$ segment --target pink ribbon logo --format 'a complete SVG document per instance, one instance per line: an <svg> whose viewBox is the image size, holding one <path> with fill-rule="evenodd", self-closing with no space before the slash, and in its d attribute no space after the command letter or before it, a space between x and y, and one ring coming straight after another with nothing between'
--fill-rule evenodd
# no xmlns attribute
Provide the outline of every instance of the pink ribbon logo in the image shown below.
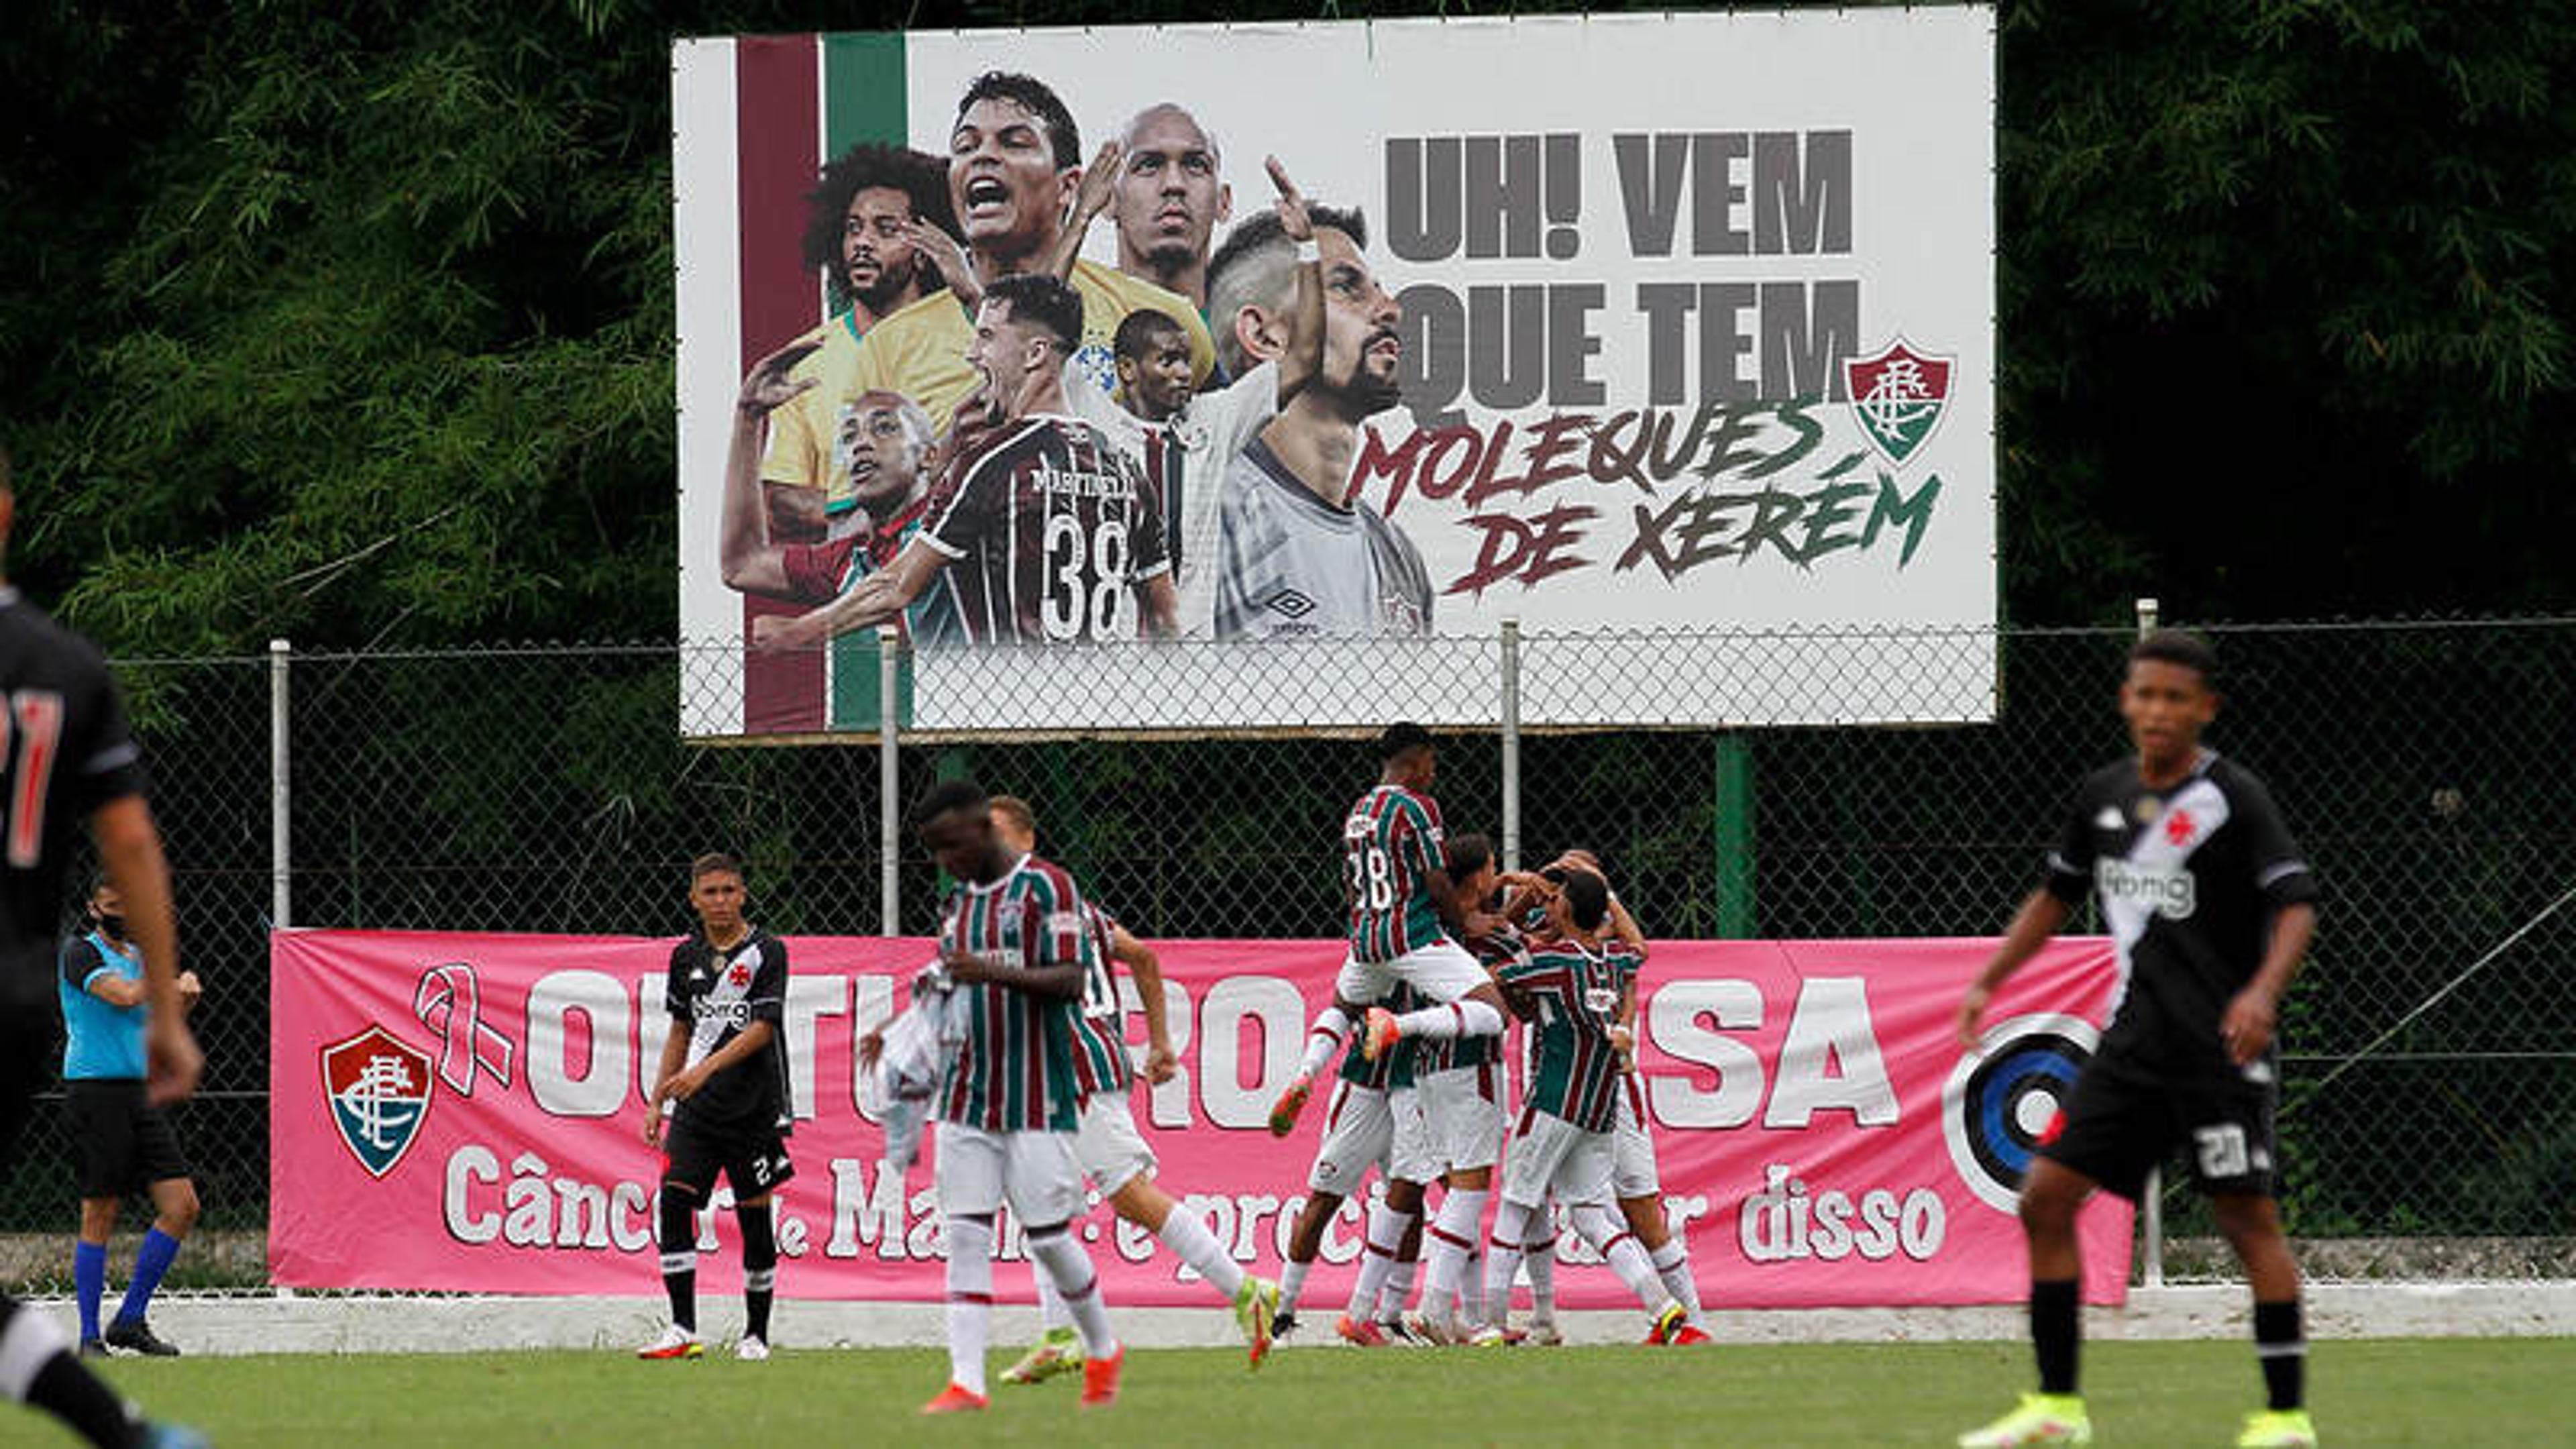
<svg viewBox="0 0 2576 1449"><path fill-rule="evenodd" d="M515 1046L505 1034L480 1019L479 990L473 966L463 962L436 965L424 971L417 984L413 1008L418 1019L439 1041L437 1073L461 1096L470 1096L479 1070L488 1070L508 1089Z"/></svg>

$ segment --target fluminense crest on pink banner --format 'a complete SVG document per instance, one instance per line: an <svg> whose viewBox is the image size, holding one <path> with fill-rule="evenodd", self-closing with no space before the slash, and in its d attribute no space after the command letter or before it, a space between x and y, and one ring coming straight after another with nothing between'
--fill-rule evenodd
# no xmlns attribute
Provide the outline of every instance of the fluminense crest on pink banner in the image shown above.
<svg viewBox="0 0 2576 1449"><path fill-rule="evenodd" d="M1640 990L1640 1097L1652 1119L1670 1214L1687 1236L1705 1300L1718 1308L1984 1304L2021 1301L2028 1269L2011 1195L2105 1019L2117 972L2108 942L2055 941L2000 993L1979 1052L1962 1055L1951 1026L1959 993L1992 948L1983 940L1658 942ZM272 937L271 1275L284 1287L645 1295L658 1291L654 1197L663 1162L640 1138L645 1092L671 1022L661 1003L671 939L299 931ZM1313 1109L1284 1143L1264 1125L1343 955L1336 941L1159 940L1180 1075L1131 1099L1168 1189L1186 1201L1249 1270L1276 1275L1326 1114ZM937 1301L945 1292L929 1151L908 1173L884 1167L882 1131L861 1109L855 1039L891 1016L932 946L925 940L792 937L785 1037L797 1125L788 1143L797 1174L781 1193L779 1292L794 1298ZM1076 1225L1115 1303L1212 1306L1215 1296L1157 1241L1095 1205ZM2125 1298L2131 1210L2106 1196L2085 1209L2080 1228L2089 1301ZM1363 1192L1331 1225L1307 1297L1318 1304L1344 1298L1361 1248ZM1558 1300L1569 1307L1626 1307L1624 1289L1568 1234ZM723 1192L700 1226L706 1291L739 1284L734 1227ZM1026 1301L1027 1273L1006 1267L997 1291ZM1021 1256L1006 1217L1004 1256Z"/></svg>

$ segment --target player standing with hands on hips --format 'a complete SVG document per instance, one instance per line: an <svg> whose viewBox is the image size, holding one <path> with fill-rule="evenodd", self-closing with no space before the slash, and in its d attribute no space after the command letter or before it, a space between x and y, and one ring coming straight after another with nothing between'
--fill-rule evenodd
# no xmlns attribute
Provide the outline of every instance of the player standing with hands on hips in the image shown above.
<svg viewBox="0 0 2576 1449"><path fill-rule="evenodd" d="M194 1091L205 1063L185 1020L168 865L148 802L140 759L106 666L95 647L53 622L0 579L0 692L6 695L7 748L0 751L0 820L7 847L0 869L0 1174L4 1174L46 1068L63 878L78 824L87 821L107 877L121 896L128 931L142 956L147 1011L144 1028L145 1099L156 1107L182 1100ZM116 1392L83 1367L51 1319L0 1293L0 1395L47 1411L88 1442L109 1449L185 1449L207 1442L192 1429L140 1421ZM0 548L4 548L15 510L8 458L0 451Z"/></svg>
<svg viewBox="0 0 2576 1449"><path fill-rule="evenodd" d="M1957 1012L1962 1046L1979 1051L1981 1021L1994 992L2059 929L2090 887L2118 951L2122 983L2113 1017L2033 1161L2019 1198L2033 1276L2029 1311L2041 1386L2001 1419L1959 1437L1963 1449L2092 1442L2077 1382L2081 1265L2075 1223L2080 1204L2099 1187L2136 1200L2154 1169L2176 1145L2189 1145L2197 1181L2248 1276L2268 1408L2247 1418L2239 1449L2309 1449L2318 1442L2304 1403L2300 1279L2281 1227L2274 1193L2278 1080L2274 1035L2280 1001L2315 933L2317 885L2261 780L2198 743L2218 708L2215 653L2195 635L2159 629L2132 647L2119 702L2137 753L2084 779L2041 887L2030 895Z"/></svg>

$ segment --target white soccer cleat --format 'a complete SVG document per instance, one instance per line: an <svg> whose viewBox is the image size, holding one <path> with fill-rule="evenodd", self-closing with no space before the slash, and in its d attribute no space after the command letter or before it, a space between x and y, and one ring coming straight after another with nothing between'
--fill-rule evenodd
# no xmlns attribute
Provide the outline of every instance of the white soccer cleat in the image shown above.
<svg viewBox="0 0 2576 1449"><path fill-rule="evenodd" d="M637 1350L637 1358L649 1360L693 1359L701 1357L704 1351L703 1343L694 1331L671 1324L652 1342Z"/></svg>
<svg viewBox="0 0 2576 1449"><path fill-rule="evenodd" d="M744 1335L736 1345L735 1354L738 1359L744 1361L766 1361L770 1356L770 1350L764 1339L755 1335Z"/></svg>

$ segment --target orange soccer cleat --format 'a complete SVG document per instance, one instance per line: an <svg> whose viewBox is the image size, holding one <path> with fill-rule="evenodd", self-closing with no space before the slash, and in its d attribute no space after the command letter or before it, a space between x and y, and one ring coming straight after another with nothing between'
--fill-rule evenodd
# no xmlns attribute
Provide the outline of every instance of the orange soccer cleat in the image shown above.
<svg viewBox="0 0 2576 1449"><path fill-rule="evenodd" d="M1079 1403L1086 1408L1108 1405L1116 1399L1125 1353L1122 1344L1107 1358L1091 1357L1086 1359L1083 1367L1084 1387Z"/></svg>
<svg viewBox="0 0 2576 1449"><path fill-rule="evenodd" d="M919 1412L924 1415L935 1415L985 1410L990 1402L984 1395L980 1395L952 1382L936 1397L924 1405Z"/></svg>
<svg viewBox="0 0 2576 1449"><path fill-rule="evenodd" d="M1336 1329L1339 1336L1355 1346L1366 1348L1388 1347L1389 1340L1376 1322L1355 1318L1347 1314L1337 1318Z"/></svg>
<svg viewBox="0 0 2576 1449"><path fill-rule="evenodd" d="M1364 1021L1361 1045L1364 1058L1371 1062L1377 1061L1393 1048L1402 1035L1395 1014L1381 1007L1371 1007Z"/></svg>
<svg viewBox="0 0 2576 1449"><path fill-rule="evenodd" d="M1271 1108L1268 1119L1268 1128L1272 1135L1284 1138L1292 1131L1302 1110L1311 1096L1312 1084L1308 1077L1301 1075L1289 1084Z"/></svg>

